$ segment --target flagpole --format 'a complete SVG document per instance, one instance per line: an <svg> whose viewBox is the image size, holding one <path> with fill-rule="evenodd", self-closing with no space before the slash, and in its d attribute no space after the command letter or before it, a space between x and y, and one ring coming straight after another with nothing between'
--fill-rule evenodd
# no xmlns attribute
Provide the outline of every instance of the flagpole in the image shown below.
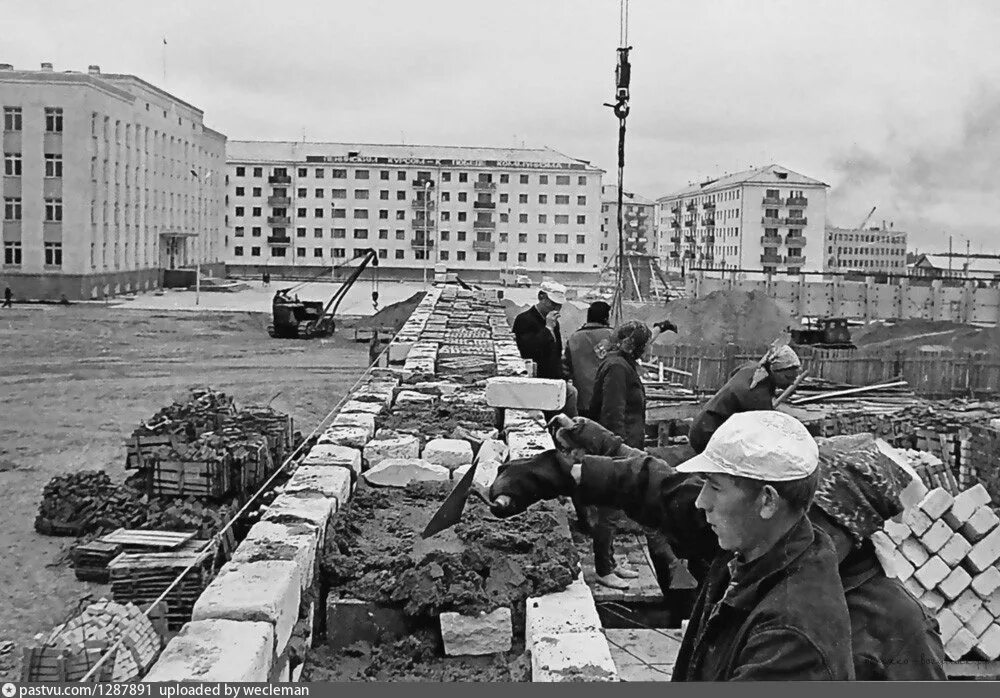
<svg viewBox="0 0 1000 698"><path fill-rule="evenodd" d="M165 37L163 37L162 61L163 77L164 88L166 87L167 73L167 41Z"/></svg>

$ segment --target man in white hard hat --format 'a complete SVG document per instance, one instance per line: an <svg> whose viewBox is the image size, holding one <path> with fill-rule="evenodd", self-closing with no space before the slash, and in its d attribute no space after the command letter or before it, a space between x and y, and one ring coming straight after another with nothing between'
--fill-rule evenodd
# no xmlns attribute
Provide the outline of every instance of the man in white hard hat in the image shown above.
<svg viewBox="0 0 1000 698"><path fill-rule="evenodd" d="M559 313L566 300L566 286L553 282L543 282L539 288L536 304L519 314L513 324L513 333L522 358L532 360L536 366L536 377L540 378L565 380L562 362L563 345L559 322ZM567 401L563 412L575 417L577 406L577 390L571 385L567 384Z"/></svg>
<svg viewBox="0 0 1000 698"><path fill-rule="evenodd" d="M767 680L852 680L851 627L833 543L806 515L817 485L817 443L798 420L777 411L753 411L732 415L713 435L703 453L675 467L646 453L623 458L587 455L581 451L549 451L533 459L512 461L498 476L489 493L497 516L514 515L536 501L573 493L586 503L619 508L640 523L658 528L671 539L680 558L716 555L704 578L675 664L673 681Z"/></svg>

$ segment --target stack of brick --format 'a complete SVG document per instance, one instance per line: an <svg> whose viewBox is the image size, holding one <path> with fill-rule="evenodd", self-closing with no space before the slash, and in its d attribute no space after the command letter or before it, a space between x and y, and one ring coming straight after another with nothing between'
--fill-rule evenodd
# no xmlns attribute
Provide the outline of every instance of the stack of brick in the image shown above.
<svg viewBox="0 0 1000 698"><path fill-rule="evenodd" d="M996 465L1000 457L1000 420L992 420L996 425L986 424L970 426L962 431L962 438L959 480L963 486L970 486L976 483L982 483L995 501L1000 501L1000 472Z"/></svg>
<svg viewBox="0 0 1000 698"><path fill-rule="evenodd" d="M991 661L1000 658L1000 520L990 506L990 496L981 484L953 496L940 487L930 490L917 505L910 508L903 514L901 523L890 521L873 538L888 574L897 577L914 596L937 617L947 657L955 662L972 653L975 657Z"/></svg>

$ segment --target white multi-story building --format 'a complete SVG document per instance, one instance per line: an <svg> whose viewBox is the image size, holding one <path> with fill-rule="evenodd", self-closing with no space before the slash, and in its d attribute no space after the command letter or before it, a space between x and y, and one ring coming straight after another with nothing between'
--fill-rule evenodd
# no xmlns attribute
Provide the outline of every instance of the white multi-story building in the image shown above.
<svg viewBox="0 0 1000 698"><path fill-rule="evenodd" d="M380 274L392 278L416 278L439 263L469 279L497 280L502 270L523 267L538 282L543 275L567 281L595 279L600 263L601 169L549 149L519 149L292 142L229 141L227 148L227 192L230 234L226 260L231 273L253 275L266 271L276 275L302 273L341 265L373 248L378 252Z"/></svg>
<svg viewBox="0 0 1000 698"><path fill-rule="evenodd" d="M794 274L803 271L821 271L824 262L823 249L826 223L826 192L828 185L777 165L769 166L708 180L657 200L660 235L668 238L666 260L669 271L681 271L691 269L735 269Z"/></svg>
<svg viewBox="0 0 1000 698"><path fill-rule="evenodd" d="M102 73L97 65L85 72L55 72L48 62L39 71L15 70L8 64L0 64L0 103L3 109L3 253L0 284L10 286L17 297L86 299L159 287L168 271L202 263L204 271L221 273L225 243L224 176L225 136L203 125L203 111L132 75Z"/></svg>
<svg viewBox="0 0 1000 698"><path fill-rule="evenodd" d="M656 202L634 193L624 191L622 196L624 245L626 253L632 252L657 256ZM604 185L602 189L602 212L601 227L602 235L600 248L602 265L614 259L618 251L617 217L618 213L618 185Z"/></svg>
<svg viewBox="0 0 1000 698"><path fill-rule="evenodd" d="M825 233L825 251L823 272L862 273L870 274L877 273L906 274L907 234L890 228L886 229L875 228L855 230L832 227L827 227Z"/></svg>

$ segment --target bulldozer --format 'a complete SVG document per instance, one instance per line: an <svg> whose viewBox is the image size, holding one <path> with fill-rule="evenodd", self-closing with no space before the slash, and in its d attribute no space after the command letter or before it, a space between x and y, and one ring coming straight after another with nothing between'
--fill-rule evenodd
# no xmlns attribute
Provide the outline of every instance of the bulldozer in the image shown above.
<svg viewBox="0 0 1000 698"><path fill-rule="evenodd" d="M790 329L791 340L792 344L820 348L847 349L856 349L856 345L852 341L847 319L830 317L826 318L809 318L801 328Z"/></svg>
<svg viewBox="0 0 1000 698"><path fill-rule="evenodd" d="M295 291L306 283L275 291L272 301L272 323L267 326L268 334L273 338L298 339L310 339L330 336L336 331L335 315L338 306L364 270L370 265L378 269L378 257L375 250L369 248L360 259L359 263L327 302L320 301L300 300ZM376 272L376 289L372 293L373 302L377 308L378 301L377 278Z"/></svg>

